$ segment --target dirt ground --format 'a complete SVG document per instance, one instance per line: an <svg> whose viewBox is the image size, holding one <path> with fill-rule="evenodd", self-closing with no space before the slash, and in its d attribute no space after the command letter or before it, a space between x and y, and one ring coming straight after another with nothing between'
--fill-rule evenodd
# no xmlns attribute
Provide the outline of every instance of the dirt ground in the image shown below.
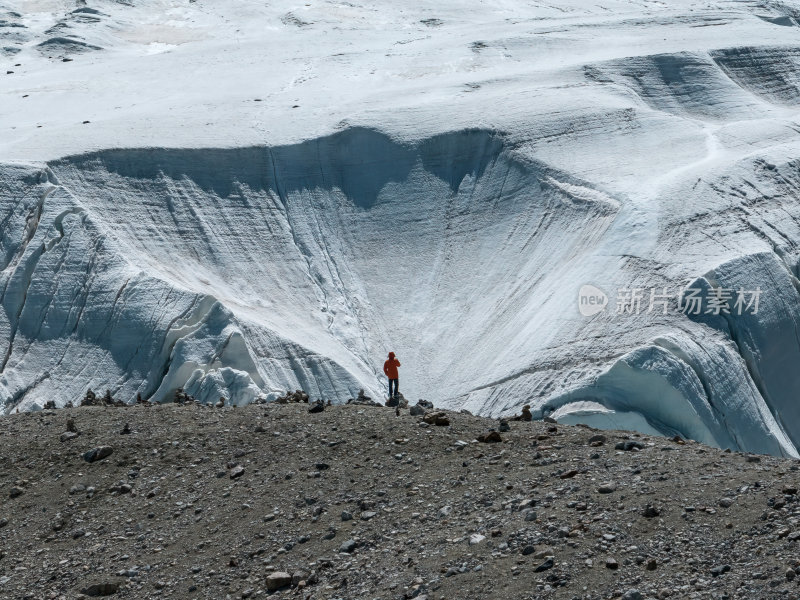
<svg viewBox="0 0 800 600"><path fill-rule="evenodd" d="M429 425L406 411L359 405L333 406L313 415L304 403L217 408L191 405L74 408L13 415L0 420L0 599L68 599L107 595L114 598L247 598L471 600L475 599L800 598L800 505L798 461L720 451L692 442L536 422L513 422L497 443L480 443L475 438L498 427L498 421L448 412L449 426ZM64 435L71 418L78 433Z"/></svg>

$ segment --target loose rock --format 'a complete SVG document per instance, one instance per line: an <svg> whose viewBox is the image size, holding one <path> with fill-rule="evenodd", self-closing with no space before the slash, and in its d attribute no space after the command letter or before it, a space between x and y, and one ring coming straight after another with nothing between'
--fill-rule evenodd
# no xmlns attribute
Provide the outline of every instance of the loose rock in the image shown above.
<svg viewBox="0 0 800 600"><path fill-rule="evenodd" d="M484 443L493 443L502 442L502 439L500 433L496 431L491 431L487 433L482 434L477 437L478 441Z"/></svg>
<svg viewBox="0 0 800 600"><path fill-rule="evenodd" d="M274 572L267 576L266 583L268 591L272 592L288 586L292 583L292 577L289 573L283 572Z"/></svg>
<svg viewBox="0 0 800 600"><path fill-rule="evenodd" d="M84 595L92 597L100 597L114 595L120 590L120 584L116 582L106 582L91 585L81 591Z"/></svg>
<svg viewBox="0 0 800 600"><path fill-rule="evenodd" d="M109 446L102 446L100 447L94 448L84 453L83 457L85 461L91 463L99 461L108 457L113 453L113 448Z"/></svg>

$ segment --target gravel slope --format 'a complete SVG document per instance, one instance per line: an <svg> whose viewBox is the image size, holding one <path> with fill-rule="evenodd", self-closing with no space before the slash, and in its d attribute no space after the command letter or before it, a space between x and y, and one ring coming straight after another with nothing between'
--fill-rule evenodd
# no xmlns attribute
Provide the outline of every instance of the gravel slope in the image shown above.
<svg viewBox="0 0 800 600"><path fill-rule="evenodd" d="M0 598L80 598L82 591L119 598L265 598L280 571L294 577L294 583L273 593L274 597L364 599L659 598L797 598L799 588L794 577L798 542L797 466L792 460L725 452L692 442L536 422L513 422L499 444L475 441L499 422L460 413L447 413L450 426L427 425L406 411L350 404L310 415L306 404L212 408L192 404L116 408L88 407L12 415L0 420L3 455L0 461ZM111 455L88 463L82 454L107 445ZM60 442L70 417L80 435ZM619 442L642 446L627 451L614 449Z"/></svg>

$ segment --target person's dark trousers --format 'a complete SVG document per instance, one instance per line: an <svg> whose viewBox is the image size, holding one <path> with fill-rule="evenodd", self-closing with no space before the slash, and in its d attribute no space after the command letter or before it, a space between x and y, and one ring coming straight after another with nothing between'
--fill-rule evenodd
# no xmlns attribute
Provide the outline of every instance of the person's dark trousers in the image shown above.
<svg viewBox="0 0 800 600"><path fill-rule="evenodd" d="M394 394L396 397L399 393L399 379L389 379L389 397L391 398L393 395L392 390L394 384Z"/></svg>

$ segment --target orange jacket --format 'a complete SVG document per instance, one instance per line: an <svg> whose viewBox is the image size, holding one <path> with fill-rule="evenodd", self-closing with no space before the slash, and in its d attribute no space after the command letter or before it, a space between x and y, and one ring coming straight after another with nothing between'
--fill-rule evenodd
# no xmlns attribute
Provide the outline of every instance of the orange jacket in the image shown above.
<svg viewBox="0 0 800 600"><path fill-rule="evenodd" d="M389 379L398 379L398 372L397 367L401 367L401 363L395 357L394 353L390 352L389 357L385 362L383 368L384 372Z"/></svg>

